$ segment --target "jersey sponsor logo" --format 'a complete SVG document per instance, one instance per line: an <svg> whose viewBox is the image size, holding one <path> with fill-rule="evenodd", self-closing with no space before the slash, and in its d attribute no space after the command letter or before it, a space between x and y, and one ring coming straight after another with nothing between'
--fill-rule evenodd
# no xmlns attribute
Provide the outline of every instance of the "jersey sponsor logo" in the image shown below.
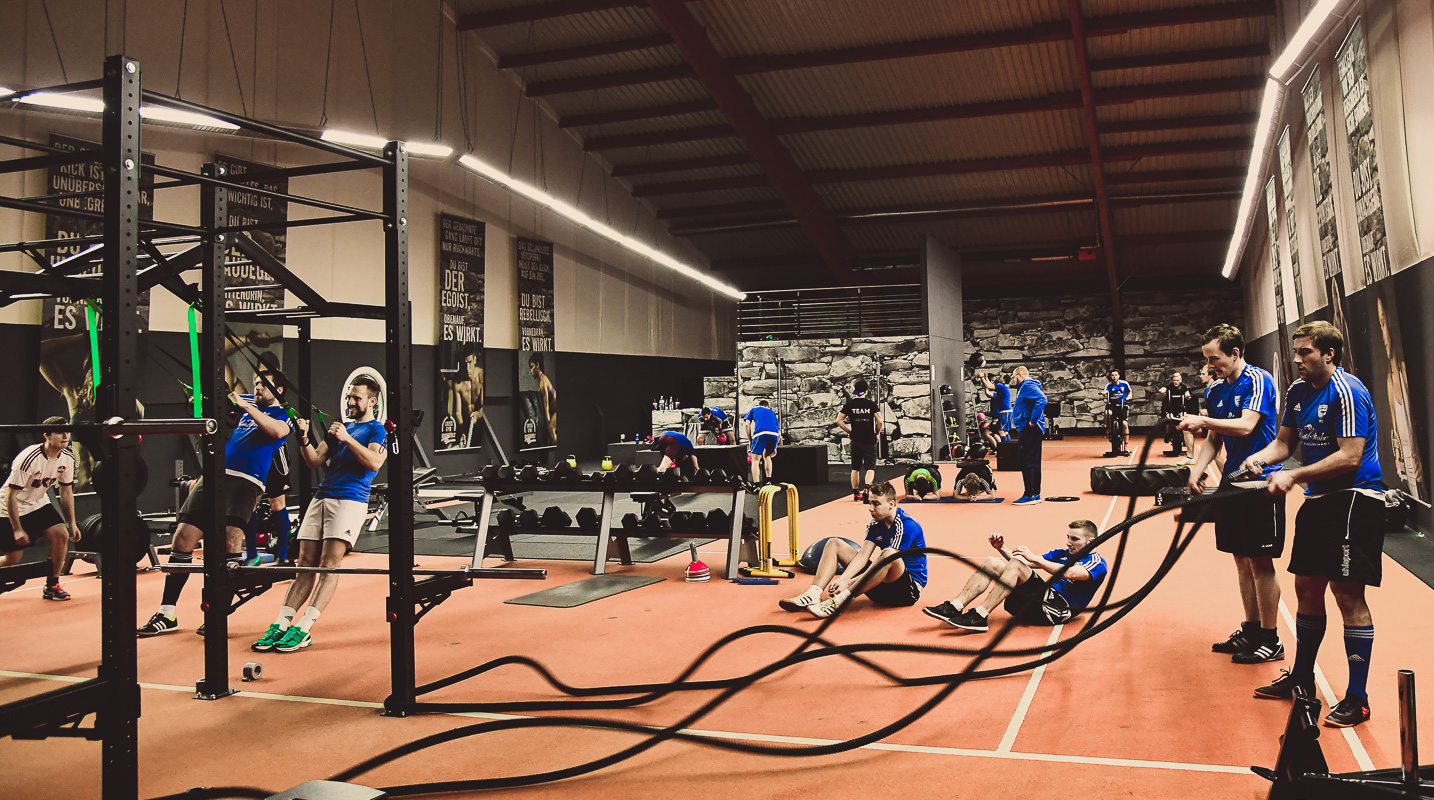
<svg viewBox="0 0 1434 800"><path fill-rule="evenodd" d="M1328 404L1319 404L1317 411L1318 420L1322 421L1326 418L1328 410Z"/></svg>
<svg viewBox="0 0 1434 800"><path fill-rule="evenodd" d="M1242 397L1238 395L1237 395L1233 397L1233 402L1238 405L1241 401Z"/></svg>
<svg viewBox="0 0 1434 800"><path fill-rule="evenodd" d="M1294 411L1298 412L1302 411L1302 404L1297 402L1294 406Z"/></svg>
<svg viewBox="0 0 1434 800"><path fill-rule="evenodd" d="M1365 660L1357 654L1352 654L1348 657L1348 661L1353 662L1364 662Z"/></svg>
<svg viewBox="0 0 1434 800"><path fill-rule="evenodd" d="M1329 443L1329 436L1311 424L1307 424L1300 429L1300 439L1303 444L1312 445L1324 445Z"/></svg>

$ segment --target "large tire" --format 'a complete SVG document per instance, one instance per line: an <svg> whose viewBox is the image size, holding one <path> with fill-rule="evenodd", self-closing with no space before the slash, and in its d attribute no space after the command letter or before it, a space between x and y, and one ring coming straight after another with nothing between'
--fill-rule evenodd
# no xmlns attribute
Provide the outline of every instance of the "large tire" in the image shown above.
<svg viewBox="0 0 1434 800"><path fill-rule="evenodd" d="M1091 490L1094 494L1124 496L1155 496L1160 489L1168 487L1184 487L1189 481L1189 468L1185 466L1155 465L1151 466L1120 465L1092 467L1091 472Z"/></svg>

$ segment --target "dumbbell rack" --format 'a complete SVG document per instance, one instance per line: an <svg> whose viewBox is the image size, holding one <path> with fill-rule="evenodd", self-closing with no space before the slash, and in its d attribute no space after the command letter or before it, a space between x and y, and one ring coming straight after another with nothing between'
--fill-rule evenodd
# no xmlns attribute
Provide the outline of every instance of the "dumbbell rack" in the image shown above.
<svg viewBox="0 0 1434 800"><path fill-rule="evenodd" d="M686 494L730 494L728 542L724 577L737 577L741 558L743 515L747 493L744 486L661 481L596 482L592 480L568 481L525 481L516 479L477 483L471 491L457 490L450 495L453 499L466 500L478 506L472 527L463 526L461 530L475 533L476 539L471 565L475 568L483 567L483 559L492 555L510 563L516 560L512 554L511 535L523 534L591 535L596 538L592 574L601 575L607 572L607 560L615 555L624 566L633 564L629 542L630 536L662 538L713 538L713 531L685 531L647 528L629 529L614 524L615 499L618 494L657 493L671 497ZM489 522L495 500L534 492L602 494L600 524L596 530L580 528L517 527L505 529Z"/></svg>

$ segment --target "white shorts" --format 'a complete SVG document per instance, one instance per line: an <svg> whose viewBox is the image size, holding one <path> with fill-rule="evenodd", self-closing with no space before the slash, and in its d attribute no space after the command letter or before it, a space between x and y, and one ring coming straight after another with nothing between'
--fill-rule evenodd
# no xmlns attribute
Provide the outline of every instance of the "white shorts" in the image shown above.
<svg viewBox="0 0 1434 800"><path fill-rule="evenodd" d="M352 548L362 530L367 515L368 505L360 501L336 499L314 499L309 504L297 536L298 540L320 541L324 539L338 539L347 542Z"/></svg>

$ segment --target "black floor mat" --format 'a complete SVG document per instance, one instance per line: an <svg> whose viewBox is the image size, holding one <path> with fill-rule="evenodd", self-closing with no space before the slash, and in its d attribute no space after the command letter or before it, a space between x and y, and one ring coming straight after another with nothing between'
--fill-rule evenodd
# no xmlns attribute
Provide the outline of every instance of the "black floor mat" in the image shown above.
<svg viewBox="0 0 1434 800"><path fill-rule="evenodd" d="M515 535L512 541L515 559L520 560L559 560L592 561L597 544L592 537L555 534ZM451 529L443 525L415 531L415 554L419 556L443 556L471 558L475 547L475 538L471 535L451 535ZM658 537L632 537L629 542L634 563L651 563L688 552L688 542L700 547L717 539L670 539ZM382 554L389 553L387 531L361 534L355 550L359 552Z"/></svg>
<svg viewBox="0 0 1434 800"><path fill-rule="evenodd" d="M569 608L665 580L661 577L616 575L600 575L576 581L572 583L507 600L506 604L526 605L563 608Z"/></svg>

